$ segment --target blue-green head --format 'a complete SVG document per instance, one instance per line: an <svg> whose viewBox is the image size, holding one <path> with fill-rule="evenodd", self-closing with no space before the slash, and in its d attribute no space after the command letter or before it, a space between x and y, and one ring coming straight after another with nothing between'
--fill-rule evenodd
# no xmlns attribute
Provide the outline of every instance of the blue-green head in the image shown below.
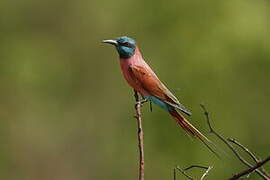
<svg viewBox="0 0 270 180"><path fill-rule="evenodd" d="M124 58L124 59L132 57L134 55L136 47L136 41L131 38L125 36L121 36L123 37L120 37L115 40L104 40L101 42L111 44L115 46L117 51L120 57L120 58Z"/></svg>

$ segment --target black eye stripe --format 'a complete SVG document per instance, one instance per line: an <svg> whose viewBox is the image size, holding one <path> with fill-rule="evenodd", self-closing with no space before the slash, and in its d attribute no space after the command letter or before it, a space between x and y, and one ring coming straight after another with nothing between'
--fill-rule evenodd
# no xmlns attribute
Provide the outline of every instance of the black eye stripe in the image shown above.
<svg viewBox="0 0 270 180"><path fill-rule="evenodd" d="M127 42L123 42L125 43L120 43L121 46L132 47L133 47L133 45Z"/></svg>

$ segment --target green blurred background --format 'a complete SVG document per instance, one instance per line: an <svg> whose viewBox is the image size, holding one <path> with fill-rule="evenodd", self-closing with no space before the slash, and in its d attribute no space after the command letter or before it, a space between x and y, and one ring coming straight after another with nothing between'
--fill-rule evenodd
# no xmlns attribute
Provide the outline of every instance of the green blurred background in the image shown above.
<svg viewBox="0 0 270 180"><path fill-rule="evenodd" d="M107 39L125 35L130 36L136 39L146 60L165 83L193 113L191 121L203 132L207 134L207 128L203 114L198 104L205 103L212 115L216 129L229 137L234 137L262 157L269 155L270 149L269 128L270 86L269 82L270 72L270 2L266 0L228 0L224 1L208 0L200 1L186 0L159 1L155 0L143 1L119 0L115 1L103 0L77 1L65 0L11 0L1 0L0 5L0 72L1 88L0 97L1 139L0 150L0 178L14 180L44 180L137 179L138 155L137 151L136 122L134 118L134 100L132 91L123 80L119 67L118 56L114 48L100 43L102 39ZM175 165L186 166L192 164L215 165L208 179L224 179L245 168L230 154L221 161L213 157L206 148L196 141L192 141L177 127L175 122L161 109L154 107L153 113L145 104L143 111L145 137L146 179L172 179L172 169ZM193 176L199 175L200 171L192 171ZM249 179L259 179L254 173ZM216 143L223 148L222 143Z"/></svg>

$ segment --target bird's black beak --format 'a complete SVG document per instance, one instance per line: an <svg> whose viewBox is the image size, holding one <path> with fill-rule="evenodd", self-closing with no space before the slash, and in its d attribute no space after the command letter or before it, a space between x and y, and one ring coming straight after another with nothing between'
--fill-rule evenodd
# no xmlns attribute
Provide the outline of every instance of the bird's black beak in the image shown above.
<svg viewBox="0 0 270 180"><path fill-rule="evenodd" d="M106 43L111 44L116 46L117 45L118 45L117 41L115 40L103 40L102 43Z"/></svg>

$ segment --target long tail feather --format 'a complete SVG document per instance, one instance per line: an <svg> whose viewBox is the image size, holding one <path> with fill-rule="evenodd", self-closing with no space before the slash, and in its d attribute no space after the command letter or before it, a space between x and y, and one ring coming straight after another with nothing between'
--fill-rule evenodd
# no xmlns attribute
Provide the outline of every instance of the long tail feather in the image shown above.
<svg viewBox="0 0 270 180"><path fill-rule="evenodd" d="M198 130L190 123L180 114L174 109L172 110L169 111L169 112L171 115L177 122L185 131L187 133L193 136L198 138L207 148L219 158L220 157L218 153L214 151L214 149L209 145L214 145L212 146L216 147L214 143L211 141Z"/></svg>

